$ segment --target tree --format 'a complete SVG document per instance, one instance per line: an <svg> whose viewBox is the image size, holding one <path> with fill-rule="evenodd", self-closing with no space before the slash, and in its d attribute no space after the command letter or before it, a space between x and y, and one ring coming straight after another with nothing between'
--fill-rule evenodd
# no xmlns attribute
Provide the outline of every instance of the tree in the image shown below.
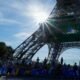
<svg viewBox="0 0 80 80"><path fill-rule="evenodd" d="M13 51L14 51L12 47L11 46L7 46L7 52L8 50L7 57L8 58L12 58L13 56Z"/></svg>
<svg viewBox="0 0 80 80"><path fill-rule="evenodd" d="M12 57L12 54L13 50L11 46L7 46L4 42L0 42L0 59L2 60L9 59L7 58Z"/></svg>

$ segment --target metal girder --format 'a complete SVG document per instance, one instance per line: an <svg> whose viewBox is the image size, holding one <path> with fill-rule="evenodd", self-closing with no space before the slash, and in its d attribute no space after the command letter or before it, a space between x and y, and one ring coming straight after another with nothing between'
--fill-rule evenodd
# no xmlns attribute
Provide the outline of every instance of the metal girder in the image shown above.
<svg viewBox="0 0 80 80"><path fill-rule="evenodd" d="M60 43L52 43L48 45L49 47L49 53L48 58L49 62L51 62L52 63L57 61L58 59L59 54L61 51L63 47L64 46Z"/></svg>
<svg viewBox="0 0 80 80"><path fill-rule="evenodd" d="M63 43L49 43L48 46L49 50L48 57L48 62L53 64L55 62L56 64L60 56L63 52L64 51L70 48L76 48L74 47L79 48L80 48L80 42L65 42Z"/></svg>
<svg viewBox="0 0 80 80"><path fill-rule="evenodd" d="M23 55L22 59L25 59L27 61L31 60L35 54L36 54L38 50L44 46L44 42L38 44L37 43L33 46L34 47L30 49L27 51L28 52ZM36 46L36 44L37 44L37 45Z"/></svg>
<svg viewBox="0 0 80 80"><path fill-rule="evenodd" d="M63 52L64 51L71 48L80 48L80 42L66 42L61 44L63 44L63 47L60 53L60 56Z"/></svg>
<svg viewBox="0 0 80 80"><path fill-rule="evenodd" d="M12 55L18 59L25 58L23 57L25 54L26 58L28 56L29 58L29 53L31 55L35 54L45 43L44 41L43 43L42 32L41 28L40 28L35 32L27 39L16 48L14 54ZM32 53L33 53L34 54L32 54Z"/></svg>
<svg viewBox="0 0 80 80"><path fill-rule="evenodd" d="M55 32L56 41L64 42L79 41L80 41L80 0L75 1L77 0L57 0L57 2L49 17L47 22L49 23L49 27L52 29L50 29L52 33L52 36ZM54 36L53 37L54 39Z"/></svg>
<svg viewBox="0 0 80 80"><path fill-rule="evenodd" d="M46 23L41 24L39 29L35 32L27 39L18 46L15 50L13 56L17 58L18 59L25 59L27 61L31 60L32 58L40 48L41 48L46 44L48 44L49 49L49 53L48 58L49 62L53 63L57 61L60 55L62 50L64 50L64 48L70 46L68 47L72 46L71 47L76 45L79 46L80 46L80 42L79 44L77 43L73 43L76 41L80 41L80 37L79 37L80 35L80 0L57 0L57 2L55 6L47 20ZM68 31L68 25L70 29L70 25L71 26L72 32L70 31ZM73 41L70 43L68 42ZM77 36L78 34L79 36Z"/></svg>

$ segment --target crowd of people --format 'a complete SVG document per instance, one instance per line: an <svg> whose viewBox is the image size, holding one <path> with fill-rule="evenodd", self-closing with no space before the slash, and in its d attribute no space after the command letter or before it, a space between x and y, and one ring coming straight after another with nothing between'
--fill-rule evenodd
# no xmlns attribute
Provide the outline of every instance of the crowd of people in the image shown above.
<svg viewBox="0 0 80 80"><path fill-rule="evenodd" d="M39 62L39 57L36 62L33 62L28 64L20 63L22 64L16 63L15 64L9 61L10 62L4 63L6 62L2 63L0 61L0 75L3 76L1 75L10 76L40 76L45 77L43 76L47 77L62 78L80 78L80 67L78 66L77 65L75 62L74 66L63 64L63 60L61 60L61 62L57 64L56 64L53 66L50 65L52 64L47 64L47 59L43 59L45 60L43 62Z"/></svg>
<svg viewBox="0 0 80 80"><path fill-rule="evenodd" d="M43 63L39 62L39 58L38 57L37 61L30 62L27 64L23 62L21 63L16 62L16 63L12 61L9 61L5 62L7 61L4 62L0 61L0 75L3 76L3 75L8 76L25 76L38 75L47 75L49 67L49 65L47 63L47 59L44 60Z"/></svg>

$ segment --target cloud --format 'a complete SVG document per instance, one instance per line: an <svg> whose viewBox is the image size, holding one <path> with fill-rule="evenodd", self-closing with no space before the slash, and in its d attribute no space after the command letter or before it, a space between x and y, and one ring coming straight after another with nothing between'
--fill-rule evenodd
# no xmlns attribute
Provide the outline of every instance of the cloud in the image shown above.
<svg viewBox="0 0 80 80"><path fill-rule="evenodd" d="M10 7L17 10L23 10L25 5L24 5L19 1L14 1L14 2L10 4Z"/></svg>
<svg viewBox="0 0 80 80"><path fill-rule="evenodd" d="M19 33L18 33L14 35L13 36L21 40L23 40L29 37L32 33L30 31L29 33L25 32L21 32Z"/></svg>
<svg viewBox="0 0 80 80"><path fill-rule="evenodd" d="M47 4L45 3L45 5L44 5L43 0L6 0L8 1L1 0L0 3L0 12L1 10L0 14L1 18L0 16L0 24L3 24L1 26L3 29L4 30L4 27L2 26L6 25L6 28L5 29L7 29L7 26L10 25L11 26L12 25L14 27L15 26L16 27L19 26L19 30L18 27L15 31L15 27L14 30L12 31L13 30L9 30L13 32L11 32L12 37L14 34L13 41L15 38L17 42L18 42L25 39L31 35L37 28L39 26L36 26L36 22L32 19L32 14L30 14L34 11L32 9L32 12L31 12L29 7L32 6L31 8L33 9L33 6L31 5L36 5L37 7L40 6L44 6L44 8L42 9L48 8ZM22 31L18 33L13 33L18 31ZM47 1L45 2L49 1L49 0L44 0L44 2ZM13 28L9 28L9 29L13 29ZM8 34L7 32L6 34ZM14 43L13 45L15 45Z"/></svg>
<svg viewBox="0 0 80 80"><path fill-rule="evenodd" d="M19 22L19 21L11 19L1 18L0 20L0 24L23 24Z"/></svg>

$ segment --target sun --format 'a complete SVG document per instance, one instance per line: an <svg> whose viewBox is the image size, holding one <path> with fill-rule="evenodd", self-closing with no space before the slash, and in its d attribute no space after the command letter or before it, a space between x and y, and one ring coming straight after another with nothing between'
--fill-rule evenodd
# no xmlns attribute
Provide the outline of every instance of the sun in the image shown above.
<svg viewBox="0 0 80 80"><path fill-rule="evenodd" d="M35 19L37 23L41 23L45 22L48 16L48 14L47 13L43 11L42 12L36 11L38 12L35 12L33 16L34 16L34 20Z"/></svg>
<svg viewBox="0 0 80 80"><path fill-rule="evenodd" d="M31 9L32 15L32 16L37 23L42 23L46 21L48 17L49 16L47 12L41 8L36 6L35 8L34 6L32 11Z"/></svg>

